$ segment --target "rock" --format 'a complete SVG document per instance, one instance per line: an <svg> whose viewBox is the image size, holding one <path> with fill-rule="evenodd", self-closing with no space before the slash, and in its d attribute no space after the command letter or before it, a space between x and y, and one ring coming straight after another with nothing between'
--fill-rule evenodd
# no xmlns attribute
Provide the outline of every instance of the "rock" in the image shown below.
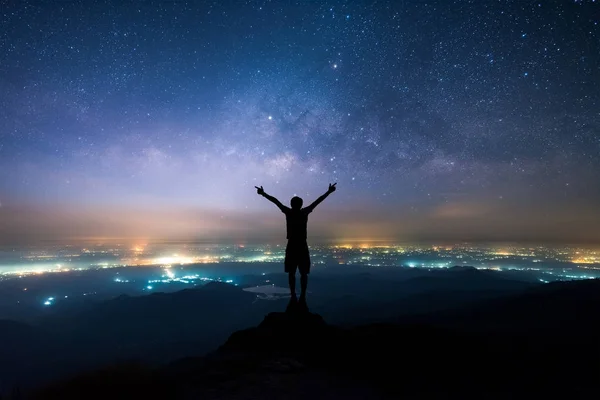
<svg viewBox="0 0 600 400"><path fill-rule="evenodd" d="M328 341L337 329L326 324L321 315L310 313L288 313L274 312L267 315L257 327L244 330L233 333L227 341L218 351L221 355L229 353L242 353L277 354L290 356L295 359L309 357L324 343Z"/></svg>

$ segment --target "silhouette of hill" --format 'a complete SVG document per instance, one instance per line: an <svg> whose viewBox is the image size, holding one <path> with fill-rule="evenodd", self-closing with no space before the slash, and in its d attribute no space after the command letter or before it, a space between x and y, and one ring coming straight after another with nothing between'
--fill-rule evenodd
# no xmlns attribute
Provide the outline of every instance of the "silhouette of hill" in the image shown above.
<svg viewBox="0 0 600 400"><path fill-rule="evenodd" d="M226 283L213 282L204 286L168 293L155 293L143 296L122 295L107 301L87 303L81 307L72 307L63 312L57 310L29 328L39 339L35 340L27 335L14 335L0 344L5 360L19 360L0 366L5 382L16 383L23 387L36 385L81 371L102 367L111 367L118 363L136 361L148 366L156 366L182 357L201 356L221 345L232 332L258 324L268 312L285 309L286 300L258 301L255 294ZM309 304L312 310L332 324L343 326L354 326L382 321L396 321L399 316L435 314L440 315L452 309L524 291L541 284L507 279L503 273L461 268L443 270L392 269L378 273L316 275L312 278ZM279 285L286 285L287 275L276 274L254 280L258 285L268 279ZM37 349L37 343L43 343L42 349Z"/></svg>
<svg viewBox="0 0 600 400"><path fill-rule="evenodd" d="M278 302L255 302L256 296L230 284L213 282L198 288L188 289L172 293L155 293L144 296L122 296L97 304L91 304L78 313L57 314L44 319L40 325L28 325L13 321L0 321L0 369L2 381L25 386L34 385L81 371L136 359L154 365L189 355L202 355L220 345L231 332L257 324L269 311L278 306Z"/></svg>
<svg viewBox="0 0 600 400"><path fill-rule="evenodd" d="M479 270L472 267L452 267L454 268L422 272L418 276L407 279L381 279L364 273L359 279L339 278L337 285L323 285L327 294L313 309L330 321L340 324L362 324L391 319L399 316L443 311L494 298L499 298L539 286L539 282L534 283L505 278L503 274L495 271ZM310 283L318 290L321 283L317 278Z"/></svg>
<svg viewBox="0 0 600 400"><path fill-rule="evenodd" d="M577 335L581 337L600 338L600 280L585 280L581 281L556 282L534 287L524 292L505 298L496 299L435 315L421 316L420 322L435 323L467 329L482 331L514 333L529 332L529 334L546 335L550 332L564 336Z"/></svg>
<svg viewBox="0 0 600 400"><path fill-rule="evenodd" d="M11 341L17 339L22 339L34 341L38 341L43 336L39 330L28 324L16 321L10 320L0 320L0 342L4 342Z"/></svg>
<svg viewBox="0 0 600 400"><path fill-rule="evenodd" d="M569 338L578 337L592 338L585 331L596 326L598 301L600 281L568 282L532 289L521 295L468 308L461 312L443 314L435 325L413 319L400 324L372 324L351 328L342 328L329 325L317 314L269 313L257 327L234 332L218 350L204 357L188 357L156 369L124 368L113 374L104 371L56 384L38 393L35 398L82 398L108 398L115 393L113 382L125 392L134 393L137 387L146 398L193 398L363 398L529 398L547 397L590 398L600 389L598 379L600 351L592 340L584 343L564 341L564 332L571 329ZM494 326L484 325L499 320L514 329L496 331ZM569 328L551 329L566 321L575 321ZM539 312L543 304L557 307L552 311ZM146 386L151 385L156 391L149 393ZM451 318L457 318L454 325L447 324ZM481 321L485 329L474 329ZM446 327L439 324L445 318Z"/></svg>
<svg viewBox="0 0 600 400"><path fill-rule="evenodd" d="M37 327L32 326L28 324L7 320L0 320L0 385L19 380L25 373L34 374L43 374L51 368L52 360L57 359L60 355L63 343L55 336Z"/></svg>
<svg viewBox="0 0 600 400"><path fill-rule="evenodd" d="M172 293L155 293L145 296L123 296L97 305L72 319L66 324L62 321L62 325L54 327L57 331L79 343L94 343L95 360L103 362L118 352L128 359L141 359L154 362L164 362L175 357L180 357L191 353L201 354L214 348L232 331L257 323L267 310L260 304L253 304L256 296L226 283L212 282L204 286L194 289L186 289ZM100 347L102 352L98 354Z"/></svg>

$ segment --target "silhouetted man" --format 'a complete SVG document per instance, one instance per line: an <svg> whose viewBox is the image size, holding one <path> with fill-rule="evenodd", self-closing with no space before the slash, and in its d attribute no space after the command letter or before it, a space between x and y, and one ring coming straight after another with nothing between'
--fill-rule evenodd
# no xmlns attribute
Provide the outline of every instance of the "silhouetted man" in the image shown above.
<svg viewBox="0 0 600 400"><path fill-rule="evenodd" d="M286 248L286 252L284 265L289 277L289 283L291 294L290 306L292 307L299 301L296 299L295 280L296 269L299 269L301 277L301 292L299 303L302 308L307 309L306 302L306 292L308 275L310 271L311 264L307 242L307 226L308 214L330 194L336 190L336 183L329 185L328 191L317 199L308 207L302 208L303 202L301 198L296 196L292 198L290 203L291 208L285 206L276 198L265 193L263 187L256 187L258 194L266 198L275 204L286 216L287 237L288 241Z"/></svg>

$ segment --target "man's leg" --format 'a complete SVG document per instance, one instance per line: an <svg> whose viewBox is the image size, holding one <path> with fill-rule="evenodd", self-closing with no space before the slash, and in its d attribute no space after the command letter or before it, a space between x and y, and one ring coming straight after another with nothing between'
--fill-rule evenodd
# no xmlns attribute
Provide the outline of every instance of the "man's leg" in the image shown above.
<svg viewBox="0 0 600 400"><path fill-rule="evenodd" d="M285 270L288 274L288 279L291 297L291 302L295 302L296 300L295 279L295 275L297 267L297 262L294 257L293 250L294 250L289 241L288 242L285 252L285 258L284 262Z"/></svg>
<svg viewBox="0 0 600 400"><path fill-rule="evenodd" d="M304 273L301 272L301 293L300 297L301 299L305 299L306 297L306 293L308 277L308 274Z"/></svg>
<svg viewBox="0 0 600 400"><path fill-rule="evenodd" d="M285 312L295 312L297 305L298 301L296 297L295 284L296 279L295 278L295 269L293 269L288 271L288 278L290 290L291 297Z"/></svg>
<svg viewBox="0 0 600 400"><path fill-rule="evenodd" d="M295 284L296 284L295 271L289 271L288 274L288 278L291 296L292 300L295 299L296 299L296 295Z"/></svg>
<svg viewBox="0 0 600 400"><path fill-rule="evenodd" d="M311 264L309 251L308 244L305 242L302 251L301 261L299 267L299 271L301 275L301 290L300 301L306 303L306 296L308 276L310 272L310 266Z"/></svg>

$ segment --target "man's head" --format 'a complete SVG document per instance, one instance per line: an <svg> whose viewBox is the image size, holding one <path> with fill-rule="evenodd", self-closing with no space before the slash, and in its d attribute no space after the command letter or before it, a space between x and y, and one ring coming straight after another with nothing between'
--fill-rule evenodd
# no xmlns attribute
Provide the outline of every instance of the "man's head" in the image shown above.
<svg viewBox="0 0 600 400"><path fill-rule="evenodd" d="M302 208L303 202L302 198L298 197L299 196L294 196L291 200L290 205L291 203L291 208L295 210L299 210Z"/></svg>

